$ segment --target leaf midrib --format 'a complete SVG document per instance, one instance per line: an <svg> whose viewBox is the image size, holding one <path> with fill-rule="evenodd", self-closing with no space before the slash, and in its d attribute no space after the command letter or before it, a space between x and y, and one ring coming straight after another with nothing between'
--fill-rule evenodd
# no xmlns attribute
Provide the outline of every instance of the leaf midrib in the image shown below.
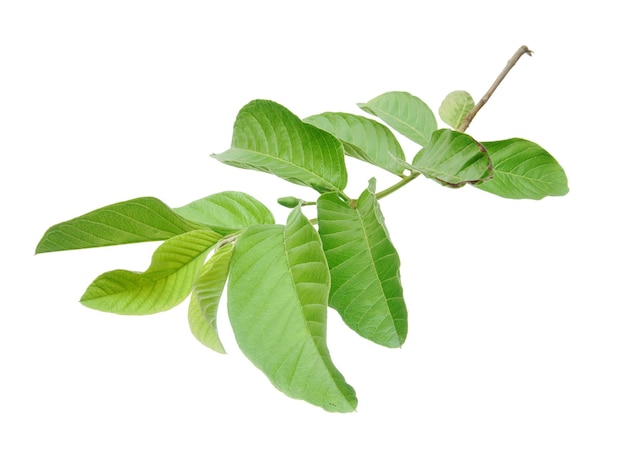
<svg viewBox="0 0 626 449"><path fill-rule="evenodd" d="M427 141L426 136L416 128L414 126L403 120L386 113L380 110L374 114L376 115L382 119L385 120L381 115L381 114L396 121L401 123L416 133L423 141ZM375 110L378 109L378 108L365 104L365 106L371 108Z"/></svg>
<svg viewBox="0 0 626 449"><path fill-rule="evenodd" d="M292 289L294 296L298 298L297 302L299 311L308 331L308 338L311 342L324 366L325 371L330 378L337 392L351 408L352 406L342 390L338 384L336 379L328 365L330 358L327 354L322 354L317 343L318 336L314 335L309 325L309 321L306 316L304 309L297 291L296 283L294 278L294 274L292 270L292 265L289 260L286 237L287 231L287 225L283 229L282 243L290 279ZM298 363L297 361L294 365L294 369L297 369ZM302 344L302 351L304 347Z"/></svg>
<svg viewBox="0 0 626 449"><path fill-rule="evenodd" d="M547 157L546 154L536 154L529 158L521 156L524 152L533 151L532 145L529 145L523 150L512 153L506 157L498 161L496 165L501 165L510 159L522 157L521 163L525 163L536 158L544 158L549 159L543 164L538 165L531 168L534 170L538 168L542 165L549 165L555 162L551 157ZM505 174L509 176L534 182L539 182L548 185L551 183L542 179L544 178L533 178L516 173L500 169L494 164L493 170L498 173ZM508 148L522 142L516 142L508 143L497 150L496 152L503 152L510 151ZM515 165L518 167L519 163Z"/></svg>
<svg viewBox="0 0 626 449"><path fill-rule="evenodd" d="M402 341L394 318L388 304L389 300L386 295L377 268L376 262L371 251L372 245L366 231L365 222L362 214L357 205L356 211L361 227L361 231L366 242L366 251L376 275L376 281L380 291L381 295L384 300L385 307L392 322L398 341ZM373 303L368 311L372 309L376 303ZM354 300L345 308L347 309ZM376 220L379 225L381 224Z"/></svg>
<svg viewBox="0 0 626 449"><path fill-rule="evenodd" d="M331 190L341 191L340 187L335 185L329 180L320 176L320 175L290 161L273 156L269 154L256 151L248 149L236 147L231 147L231 149L244 152L248 152L253 154L294 167L300 170L305 173L312 175L316 179L323 181L322 185L323 184L331 187L330 191Z"/></svg>
<svg viewBox="0 0 626 449"><path fill-rule="evenodd" d="M206 247L206 249L199 253L177 268L173 268L164 270L157 270L151 271L152 263L144 272L138 273L128 270L118 270L126 275L130 274L133 279L132 281L135 285L131 288L100 296L91 297L80 302L88 302L94 300L101 300L108 297L115 297L124 294L132 295L133 298L137 296L140 291L148 287L152 290L159 284L167 283L171 277L175 277L184 270L189 270L190 266L199 259L204 257L214 244ZM148 301L145 299L134 309L139 310ZM147 293L146 298L151 297ZM108 282L112 281L107 279Z"/></svg>
<svg viewBox="0 0 626 449"><path fill-rule="evenodd" d="M464 96L463 102L458 112L458 116L455 121L454 129L456 130L462 125L463 121L468 114L469 113L462 113L466 110L466 106L472 103L473 101L471 97ZM469 109L470 110L470 112L473 107L473 104Z"/></svg>

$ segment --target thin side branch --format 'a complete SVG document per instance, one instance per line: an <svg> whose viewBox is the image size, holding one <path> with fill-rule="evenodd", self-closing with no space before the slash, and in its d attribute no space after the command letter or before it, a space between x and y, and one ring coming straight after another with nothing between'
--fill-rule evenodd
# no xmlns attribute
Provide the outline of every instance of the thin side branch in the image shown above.
<svg viewBox="0 0 626 449"><path fill-rule="evenodd" d="M399 189L413 180L421 174L418 172L412 172L410 175L402 177L401 181L393 185L388 188L376 193L376 198L381 199L389 195Z"/></svg>
<svg viewBox="0 0 626 449"><path fill-rule="evenodd" d="M457 131L463 132L468 128L471 122L478 112L486 103L502 81L506 77L508 73L522 56L525 54L532 56L532 51L526 46L521 46L508 62L503 70L486 93L465 118L462 124Z"/></svg>

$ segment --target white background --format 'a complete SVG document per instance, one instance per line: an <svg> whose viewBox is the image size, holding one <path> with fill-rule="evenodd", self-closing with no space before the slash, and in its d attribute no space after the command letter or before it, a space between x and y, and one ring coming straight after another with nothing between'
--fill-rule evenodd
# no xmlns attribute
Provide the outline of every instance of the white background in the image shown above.
<svg viewBox="0 0 626 449"><path fill-rule="evenodd" d="M2 221L0 327L0 447L12 448L252 447L626 448L626 295L624 285L624 113L623 24L614 2L497 2L185 1L30 2L0 2L0 132ZM88 310L77 302L86 286L101 272L116 268L145 270L155 243L33 256L34 248L48 226L108 204L141 196L155 196L174 207L222 190L243 190L268 203L281 223L288 213L274 199L289 194L314 199L314 194L267 175L224 166L208 156L229 148L232 124L239 108L254 98L274 99L302 117L327 110L360 113L356 105L389 90L408 90L436 108L450 90L465 89L479 99L516 49L525 43L536 53L522 59L467 131L482 141L521 137L537 142L557 157L569 176L570 194L537 202L505 200L472 188L451 191L422 178L381 202L391 235L401 255L403 282L410 315L410 334L402 350L387 350L361 339L344 326L333 310L329 312L329 344L333 360L359 395L358 413L334 415L279 393L238 351L222 306L218 323L229 356L216 355L195 342L186 325L186 304L164 314L145 317L122 317ZM356 196L374 175L383 189L394 180L383 172L352 161L349 194ZM416 149L402 139L408 158Z"/></svg>

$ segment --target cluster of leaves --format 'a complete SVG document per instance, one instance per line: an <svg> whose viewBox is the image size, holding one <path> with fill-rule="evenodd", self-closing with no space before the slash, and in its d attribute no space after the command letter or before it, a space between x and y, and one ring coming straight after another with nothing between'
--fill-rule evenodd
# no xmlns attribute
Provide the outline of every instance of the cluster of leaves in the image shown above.
<svg viewBox="0 0 626 449"><path fill-rule="evenodd" d="M223 163L242 168L264 171L294 183L311 187L319 198L311 204L292 197L280 198L280 204L293 208L285 225L276 224L269 209L247 193L228 191L215 194L178 208L171 208L156 198L146 197L110 205L49 228L39 243L37 253L149 241L165 241L156 250L145 273L117 270L102 274L90 284L80 302L93 309L127 315L152 314L173 308L190 296L188 316L192 334L206 346L223 354L216 323L218 305L226 284L228 314L236 340L243 353L284 393L331 411L350 412L358 405L355 392L332 362L326 342L327 306L336 309L347 325L361 336L386 347L401 347L408 334L407 312L400 277L400 258L390 239L378 200L421 174L453 189L469 184L490 193L509 198L539 199L549 195L563 195L568 191L566 175L555 159L537 144L521 139L482 143L457 130L475 104L468 93L457 91L445 98L439 111L442 120L452 127L439 129L433 112L422 100L406 92L388 92L359 106L420 146L410 163L393 132L378 120L346 113L324 113L301 120L283 106L267 100L255 100L243 107L235 120L231 149L213 156ZM399 176L398 185L377 194L374 178L358 199L351 199L343 192L347 184L346 154ZM316 204L317 217L311 220L302 213L302 206Z"/></svg>

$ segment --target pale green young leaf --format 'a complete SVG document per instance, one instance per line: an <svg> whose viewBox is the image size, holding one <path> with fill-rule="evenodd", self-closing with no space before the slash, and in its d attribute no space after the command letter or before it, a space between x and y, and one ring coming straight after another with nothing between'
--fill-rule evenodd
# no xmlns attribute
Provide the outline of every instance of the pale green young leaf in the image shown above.
<svg viewBox="0 0 626 449"><path fill-rule="evenodd" d="M130 243L165 240L174 236L197 229L206 228L200 224L190 221L176 214L160 200L150 197L143 197L106 206L70 220L54 225L47 230L35 249L37 253L106 246Z"/></svg>
<svg viewBox="0 0 626 449"><path fill-rule="evenodd" d="M468 115L475 105L474 100L468 92L464 91L453 91L445 97L439 109L439 114L442 120L456 130L460 127L467 115Z"/></svg>
<svg viewBox="0 0 626 449"><path fill-rule="evenodd" d="M447 129L442 129L433 133L432 137L428 144L418 152L413 160L412 164L415 169L424 175L450 187L460 187L468 183L475 183L490 179L492 175L491 161L487 152L483 146L468 135Z"/></svg>
<svg viewBox="0 0 626 449"><path fill-rule="evenodd" d="M397 139L388 128L376 121L361 116L345 113L327 112L306 118L304 121L328 132L343 142L346 154L374 165L401 176L407 165L404 161L404 153Z"/></svg>
<svg viewBox="0 0 626 449"><path fill-rule="evenodd" d="M145 272L140 273L123 270L115 270L102 274L93 281L80 300L83 305L97 310L125 315L142 315L156 313L168 310L179 304L188 296L209 251L223 236L209 230L195 230L171 238L159 246L153 255L151 264Z"/></svg>
<svg viewBox="0 0 626 449"><path fill-rule="evenodd" d="M516 138L506 140L482 143L490 155L493 165L493 179L475 186L480 189L499 196L512 199L533 199L538 200L548 196L561 196L567 194L569 190L567 177L563 169L553 156L537 144L527 140Z"/></svg>
<svg viewBox="0 0 626 449"><path fill-rule="evenodd" d="M207 226L211 229L225 235L256 224L274 224L274 217L268 208L260 202L246 193L231 191L226 191L211 195L181 207L172 209L178 214L185 218Z"/></svg>
<svg viewBox="0 0 626 449"><path fill-rule="evenodd" d="M225 152L212 155L221 162L241 168L257 170L270 173L294 183L311 187L320 192L339 191L346 187L347 179L342 143L328 133L304 122L284 107L274 102L266 100L255 100L243 107L238 114L234 126L231 148Z"/></svg>
<svg viewBox="0 0 626 449"><path fill-rule="evenodd" d="M362 336L376 343L389 347L400 347L406 339L408 329L407 312L400 280L400 260L397 252L390 240L379 205L375 196L375 183L372 179L368 188L359 197L356 208L352 208L334 193L323 194L317 201L319 231L331 273L331 285L329 305L337 310L347 325Z"/></svg>
<svg viewBox="0 0 626 449"><path fill-rule="evenodd" d="M437 124L436 119L431 109L420 99L406 92L387 92L365 103L357 104L361 109L380 118L394 129L415 142L423 146L427 143L431 135L437 128Z"/></svg>
<svg viewBox="0 0 626 449"><path fill-rule="evenodd" d="M234 244L228 243L218 248L205 265L193 286L188 311L188 320L192 334L204 345L219 353L226 353L219 338L217 328L217 313L220 300L228 274Z"/></svg>
<svg viewBox="0 0 626 449"><path fill-rule="evenodd" d="M327 310L330 276L319 236L298 206L289 216L286 226L274 225L261 225L248 228L238 238L232 259L228 285L228 312L236 340L244 354L268 377L275 387L290 397L304 400L330 411L349 412L355 409L357 402L355 393L331 361L326 341Z"/></svg>

